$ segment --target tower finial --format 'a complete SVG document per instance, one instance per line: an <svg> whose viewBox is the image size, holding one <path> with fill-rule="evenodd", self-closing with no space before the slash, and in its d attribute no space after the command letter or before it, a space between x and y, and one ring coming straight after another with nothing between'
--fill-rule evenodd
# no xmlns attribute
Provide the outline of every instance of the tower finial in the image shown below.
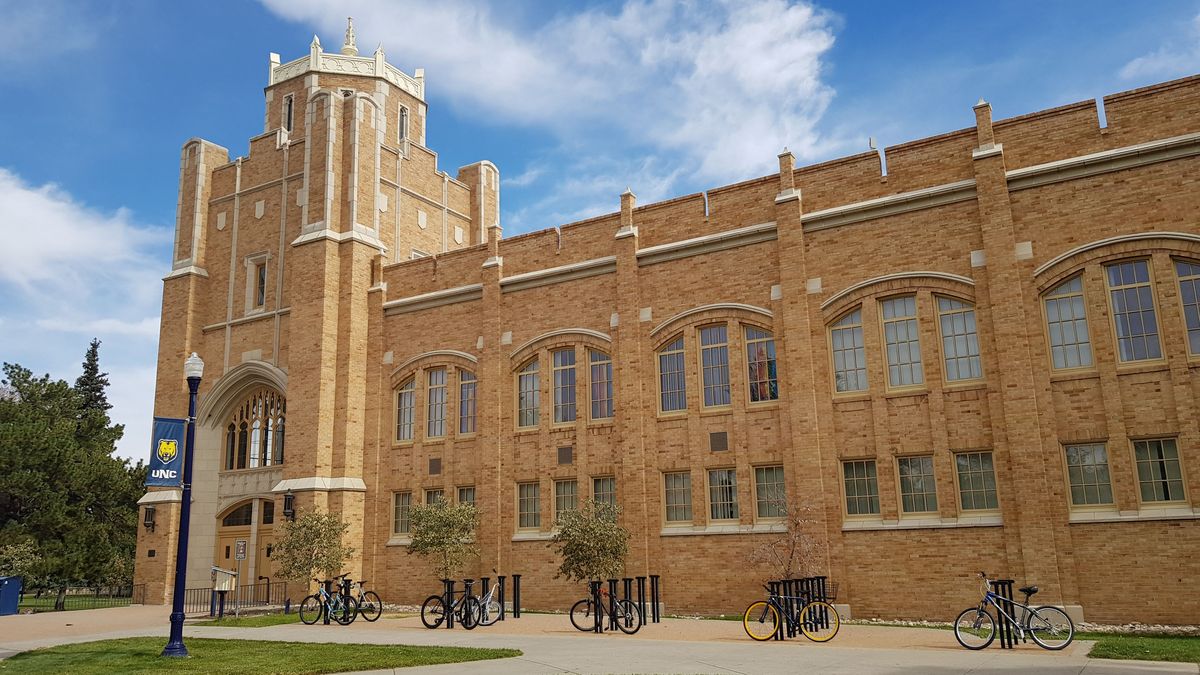
<svg viewBox="0 0 1200 675"><path fill-rule="evenodd" d="M341 51L342 55L358 56L358 51L356 47L355 36L352 17L348 17L348 22L345 34L345 39Z"/></svg>

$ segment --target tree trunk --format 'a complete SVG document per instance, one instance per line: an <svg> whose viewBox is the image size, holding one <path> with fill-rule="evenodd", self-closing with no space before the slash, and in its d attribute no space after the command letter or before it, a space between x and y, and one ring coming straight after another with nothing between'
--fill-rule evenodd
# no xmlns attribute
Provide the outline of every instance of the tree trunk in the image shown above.
<svg viewBox="0 0 1200 675"><path fill-rule="evenodd" d="M58 591L54 607L54 611L65 611L65 599L67 588L64 586L60 586Z"/></svg>

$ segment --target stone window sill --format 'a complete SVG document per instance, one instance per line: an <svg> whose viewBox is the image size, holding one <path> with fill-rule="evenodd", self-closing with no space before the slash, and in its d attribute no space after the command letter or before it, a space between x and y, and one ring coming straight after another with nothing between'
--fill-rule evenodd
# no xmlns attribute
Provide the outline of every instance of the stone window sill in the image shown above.
<svg viewBox="0 0 1200 675"><path fill-rule="evenodd" d="M526 531L514 533L510 541L516 542L527 541L550 541L554 536L554 532Z"/></svg>
<svg viewBox="0 0 1200 675"><path fill-rule="evenodd" d="M409 535L394 535L386 542L386 546L409 546L412 542L412 537Z"/></svg>
<svg viewBox="0 0 1200 675"><path fill-rule="evenodd" d="M777 533L786 532L786 524L779 522L765 522L752 525L730 524L716 524L704 526L680 527L665 527L661 529L660 536L691 536Z"/></svg>
<svg viewBox="0 0 1200 675"><path fill-rule="evenodd" d="M1001 515L965 515L954 518L942 518L937 516L904 518L898 520L894 519L879 519L845 520L842 527L843 531L899 530L908 529L936 529L970 527L995 527L1004 525Z"/></svg>
<svg viewBox="0 0 1200 675"><path fill-rule="evenodd" d="M1097 510L1080 510L1070 512L1069 522L1073 524L1084 523L1105 523L1143 521L1200 519L1200 510L1186 505L1165 507L1144 507L1137 511Z"/></svg>

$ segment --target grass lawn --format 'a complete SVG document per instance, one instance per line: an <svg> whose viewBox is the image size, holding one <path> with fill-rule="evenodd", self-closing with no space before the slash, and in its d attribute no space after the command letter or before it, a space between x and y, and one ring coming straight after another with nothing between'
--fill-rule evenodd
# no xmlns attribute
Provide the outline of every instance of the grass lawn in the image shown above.
<svg viewBox="0 0 1200 675"><path fill-rule="evenodd" d="M465 662L519 656L520 650L388 645L332 644L188 638L185 642L191 657L184 659L168 659L160 656L166 640L160 637L108 640L60 646L22 653L0 662L0 673L35 673L62 672L74 675L121 673L200 673L227 674L258 672L283 675L328 673Z"/></svg>
<svg viewBox="0 0 1200 675"><path fill-rule="evenodd" d="M1148 660L1193 663L1200 663L1200 637L1166 636L1140 636L1114 635L1098 633L1079 633L1076 639L1097 641L1089 654L1091 658Z"/></svg>
<svg viewBox="0 0 1200 675"><path fill-rule="evenodd" d="M240 617L228 615L221 619L213 619L196 622L190 625L203 626L234 627L244 628L249 627L263 627L294 623L301 621L297 612L293 612L289 614L268 614Z"/></svg>

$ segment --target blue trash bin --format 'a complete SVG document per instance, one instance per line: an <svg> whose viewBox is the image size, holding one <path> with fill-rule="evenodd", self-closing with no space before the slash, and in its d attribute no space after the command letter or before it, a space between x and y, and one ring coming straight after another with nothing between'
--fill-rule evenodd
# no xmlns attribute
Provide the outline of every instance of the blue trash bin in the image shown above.
<svg viewBox="0 0 1200 675"><path fill-rule="evenodd" d="M22 586L22 577L0 577L0 616L17 614Z"/></svg>

